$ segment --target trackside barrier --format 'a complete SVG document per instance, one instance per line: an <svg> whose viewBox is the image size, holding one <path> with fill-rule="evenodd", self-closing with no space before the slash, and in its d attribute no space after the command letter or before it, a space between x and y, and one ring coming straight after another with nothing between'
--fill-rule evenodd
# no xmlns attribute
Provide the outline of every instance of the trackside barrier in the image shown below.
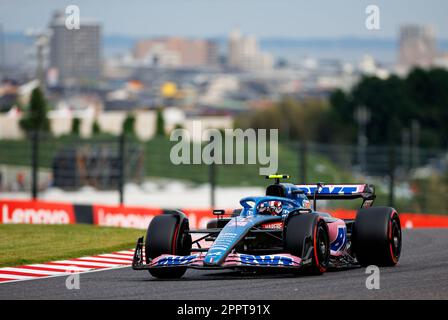
<svg viewBox="0 0 448 320"><path fill-rule="evenodd" d="M0 224L72 224L77 222L73 204L36 201L3 200L0 200L0 208L1 212L0 219Z"/></svg>
<svg viewBox="0 0 448 320"><path fill-rule="evenodd" d="M130 228L142 229L146 229L149 223L154 216L164 213L162 209L154 208L129 207L121 206L114 206L92 205L93 224L101 226L106 226Z"/></svg>
<svg viewBox="0 0 448 320"><path fill-rule="evenodd" d="M104 226L145 229L153 217L157 215L167 213L171 209L125 206L95 205L83 205L41 201L13 200L4 199L0 201L0 224L71 224L80 223ZM440 215L401 213L400 216L402 227L407 228L448 228L448 215ZM210 210L206 209L200 209L182 208L178 210L182 210L188 217L191 228L204 228L209 220L214 218ZM336 210L329 210L335 217L346 219L353 219L356 214L355 210L338 209ZM229 213L233 210L228 210Z"/></svg>
<svg viewBox="0 0 448 320"><path fill-rule="evenodd" d="M448 215L439 215L416 213L399 213L400 221L403 228L448 228ZM354 219L356 216L356 210L337 209L335 210L329 210L331 214L335 217L342 219Z"/></svg>

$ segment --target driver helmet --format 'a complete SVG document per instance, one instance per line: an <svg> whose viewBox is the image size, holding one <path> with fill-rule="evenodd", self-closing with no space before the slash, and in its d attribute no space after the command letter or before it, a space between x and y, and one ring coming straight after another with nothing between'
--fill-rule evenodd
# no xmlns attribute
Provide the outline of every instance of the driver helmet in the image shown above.
<svg viewBox="0 0 448 320"><path fill-rule="evenodd" d="M283 210L281 201L270 201L268 202L264 202L259 205L258 208L257 207L259 213L264 214L279 215L281 214Z"/></svg>

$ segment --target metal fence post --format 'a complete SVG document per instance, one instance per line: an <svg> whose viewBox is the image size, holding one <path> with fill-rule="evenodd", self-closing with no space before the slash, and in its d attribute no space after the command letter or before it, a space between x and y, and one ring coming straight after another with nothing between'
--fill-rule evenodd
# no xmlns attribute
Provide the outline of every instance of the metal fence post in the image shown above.
<svg viewBox="0 0 448 320"><path fill-rule="evenodd" d="M216 167L215 163L212 163L210 166L210 189L211 187L210 194L210 200L211 208L214 209L215 207L215 198L216 180Z"/></svg>
<svg viewBox="0 0 448 320"><path fill-rule="evenodd" d="M32 200L36 200L38 196L38 172L39 142L39 130L34 130L36 131L32 131L31 135L32 151L32 165L31 169L32 171L31 178Z"/></svg>
<svg viewBox="0 0 448 320"><path fill-rule="evenodd" d="M395 153L395 149L393 144L390 145L389 156L389 197L388 202L390 207L394 207L394 197L395 177L396 164Z"/></svg>
<svg viewBox="0 0 448 320"><path fill-rule="evenodd" d="M300 183L306 184L307 180L307 145L306 141L302 141L304 142L300 143L299 147L297 148L299 155L298 155L300 160L299 163L300 163L299 168L299 176L301 180Z"/></svg>
<svg viewBox="0 0 448 320"><path fill-rule="evenodd" d="M212 209L215 209L215 199L216 179L216 165L214 161L210 164L209 171L210 193L210 204ZM213 148L210 153L211 157L213 158L215 154L215 150ZM210 138L210 142L213 143L214 139L213 135Z"/></svg>
<svg viewBox="0 0 448 320"><path fill-rule="evenodd" d="M120 205L124 205L124 195L125 173L125 147L126 141L125 132L122 132L122 133L119 138L119 178L118 185L119 197L119 201Z"/></svg>

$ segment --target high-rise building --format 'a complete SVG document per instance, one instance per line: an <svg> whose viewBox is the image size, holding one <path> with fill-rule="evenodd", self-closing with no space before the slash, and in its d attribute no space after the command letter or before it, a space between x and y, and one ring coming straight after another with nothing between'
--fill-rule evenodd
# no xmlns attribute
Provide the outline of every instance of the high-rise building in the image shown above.
<svg viewBox="0 0 448 320"><path fill-rule="evenodd" d="M419 67L426 68L432 65L437 55L437 49L434 29L428 26L412 25L401 26L400 33L400 39L399 64L401 68L409 69L413 67Z"/></svg>
<svg viewBox="0 0 448 320"><path fill-rule="evenodd" d="M4 33L3 26L0 22L0 71L4 68L5 64L5 46Z"/></svg>
<svg viewBox="0 0 448 320"><path fill-rule="evenodd" d="M230 34L228 42L228 65L231 67L235 68L239 68L241 61L240 61L242 54L242 36L239 30L235 28Z"/></svg>
<svg viewBox="0 0 448 320"><path fill-rule="evenodd" d="M271 69L273 65L273 59L270 54L261 52L259 49L256 37L252 36L244 36L236 29L230 33L228 44L228 65L229 67L245 71L262 71Z"/></svg>
<svg viewBox="0 0 448 320"><path fill-rule="evenodd" d="M148 65L167 67L188 67L215 66L218 62L218 52L216 44L212 41L200 39L189 39L178 37L168 37L166 38L153 39L138 41L134 49L134 57L136 61Z"/></svg>
<svg viewBox="0 0 448 320"><path fill-rule="evenodd" d="M99 79L101 75L101 27L99 23L85 19L81 19L81 24L79 29L67 29L65 23L65 17L63 13L56 12L53 17L50 23L50 28L52 32L50 43L50 67L57 75L59 85L65 85L78 84L92 80L94 81Z"/></svg>

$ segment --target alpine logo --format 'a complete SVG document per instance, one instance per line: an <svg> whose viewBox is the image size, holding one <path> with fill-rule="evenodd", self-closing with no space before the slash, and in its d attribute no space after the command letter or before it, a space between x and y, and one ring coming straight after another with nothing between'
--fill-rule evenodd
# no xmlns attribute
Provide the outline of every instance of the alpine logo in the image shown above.
<svg viewBox="0 0 448 320"><path fill-rule="evenodd" d="M233 226L238 227L236 226L243 227L245 226L251 221L247 218L234 218L226 225L231 226Z"/></svg>

